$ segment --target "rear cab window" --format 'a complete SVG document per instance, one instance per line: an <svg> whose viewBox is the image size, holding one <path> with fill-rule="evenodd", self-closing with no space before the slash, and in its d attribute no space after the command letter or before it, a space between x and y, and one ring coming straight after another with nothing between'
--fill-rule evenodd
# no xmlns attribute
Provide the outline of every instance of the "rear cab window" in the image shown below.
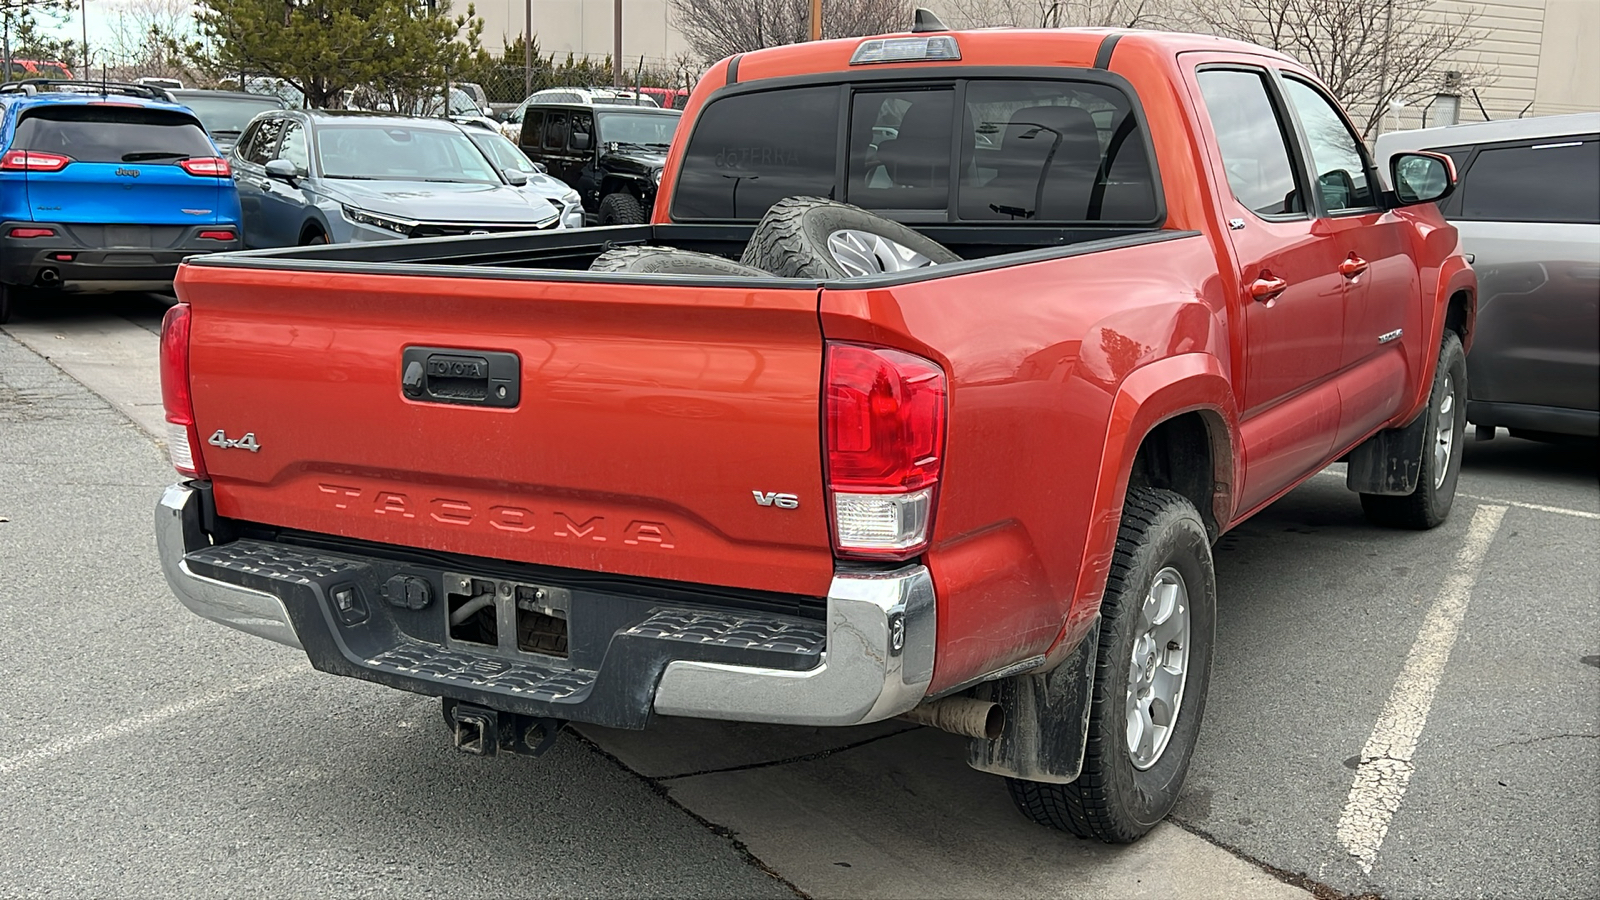
<svg viewBox="0 0 1600 900"><path fill-rule="evenodd" d="M842 85L804 86L736 93L712 100L694 126L674 195L671 214L675 220L749 221L759 219L772 204L789 196L816 196L848 202L910 224L976 222L1157 224L1162 218L1155 170L1140 113L1128 90L1100 79L1063 77L1030 79L943 79L910 84L865 80Z"/></svg>
<svg viewBox="0 0 1600 900"><path fill-rule="evenodd" d="M176 164L183 159L216 156L216 150L198 120L189 113L171 110L102 104L61 104L35 107L23 112L10 148L67 156L76 162L105 163Z"/></svg>

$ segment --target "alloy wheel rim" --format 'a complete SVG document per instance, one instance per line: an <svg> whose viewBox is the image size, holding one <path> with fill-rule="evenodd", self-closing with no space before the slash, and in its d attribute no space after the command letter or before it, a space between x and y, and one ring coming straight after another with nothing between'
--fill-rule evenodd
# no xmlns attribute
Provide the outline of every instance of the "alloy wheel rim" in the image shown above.
<svg viewBox="0 0 1600 900"><path fill-rule="evenodd" d="M1454 387L1452 378L1447 372L1443 385L1444 390L1438 406L1434 452L1435 473L1434 478L1434 487L1437 491L1443 484L1446 478L1453 451L1455 418Z"/></svg>
<svg viewBox="0 0 1600 900"><path fill-rule="evenodd" d="M934 265L931 259L903 245L873 233L852 229L841 229L830 234L827 240L828 249L836 264L850 276L857 276L897 272Z"/></svg>
<svg viewBox="0 0 1600 900"><path fill-rule="evenodd" d="M1132 650L1125 703L1127 747L1135 769L1145 770L1157 764L1168 745L1176 725L1189 669L1190 615L1186 585L1176 568L1165 567L1156 574L1138 612L1137 633Z"/></svg>

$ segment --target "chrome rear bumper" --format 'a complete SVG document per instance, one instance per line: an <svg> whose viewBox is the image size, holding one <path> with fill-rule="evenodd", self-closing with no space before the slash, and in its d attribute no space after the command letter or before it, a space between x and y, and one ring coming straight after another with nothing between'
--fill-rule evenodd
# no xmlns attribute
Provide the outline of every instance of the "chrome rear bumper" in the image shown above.
<svg viewBox="0 0 1600 900"><path fill-rule="evenodd" d="M745 613L730 616L730 630L715 637L718 660L705 659L710 643L636 627L620 629L594 655L604 661L591 670L537 654L474 653L459 646L437 647L438 661L428 657L437 645L406 640L402 649L425 661L399 670L359 642L365 622L349 627L337 621L316 575L266 568L253 572L254 583L271 587L271 592L196 573L189 563L216 554L203 527L200 492L182 484L168 487L157 504L155 521L159 554L168 583L183 605L200 617L307 651L316 667L417 692L532 714L640 728L650 714L817 726L847 726L890 718L912 709L925 697L933 675L937 605L928 569L916 564L891 572L838 572L827 596L825 641L815 666L785 669L739 661L739 641L728 636L819 622ZM460 661L465 654L473 664L520 673L530 667L563 678L571 690L559 697L530 696L524 674L521 688L500 689L495 675L463 679ZM650 684L617 684L617 677L601 678L601 671L612 666ZM372 618L396 614L381 602L371 602ZM751 645L750 660L774 652L770 645ZM672 616L676 611L657 604L650 614ZM590 702L604 706L603 711L585 710ZM619 712L617 704L645 706Z"/></svg>

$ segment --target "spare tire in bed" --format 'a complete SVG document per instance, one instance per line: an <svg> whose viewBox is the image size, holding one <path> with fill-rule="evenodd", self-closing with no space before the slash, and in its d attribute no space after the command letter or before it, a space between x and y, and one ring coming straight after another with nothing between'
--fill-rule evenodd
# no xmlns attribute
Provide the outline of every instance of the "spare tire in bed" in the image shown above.
<svg viewBox="0 0 1600 900"><path fill-rule="evenodd" d="M774 204L762 218L744 252L741 262L779 276L829 280L864 275L894 272L959 261L959 257L941 245L900 224L851 205L816 197L791 197Z"/></svg>
<svg viewBox="0 0 1600 900"><path fill-rule="evenodd" d="M626 246L605 251L588 267L591 272L618 272L648 274L666 274L735 277L771 277L769 272L748 266L714 255L663 247L639 246Z"/></svg>

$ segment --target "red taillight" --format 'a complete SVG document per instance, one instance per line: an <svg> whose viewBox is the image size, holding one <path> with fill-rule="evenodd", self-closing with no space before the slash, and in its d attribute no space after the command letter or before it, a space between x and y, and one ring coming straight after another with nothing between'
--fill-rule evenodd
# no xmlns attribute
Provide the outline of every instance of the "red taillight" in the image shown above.
<svg viewBox="0 0 1600 900"><path fill-rule="evenodd" d="M73 161L69 156L25 150L11 150L0 156L0 170L51 172L60 171Z"/></svg>
<svg viewBox="0 0 1600 900"><path fill-rule="evenodd" d="M180 302L169 309L163 318L160 348L160 367L163 403L167 425L167 441L171 462L182 475L199 478L206 477L194 415L189 376L190 306Z"/></svg>
<svg viewBox="0 0 1600 900"><path fill-rule="evenodd" d="M215 177L228 177L232 174L230 165L225 159L214 157L182 159L179 164L188 174L196 176Z"/></svg>
<svg viewBox="0 0 1600 900"><path fill-rule="evenodd" d="M205 239L223 241L231 241L235 240L235 232L228 230L206 230L199 233L198 238Z"/></svg>
<svg viewBox="0 0 1600 900"><path fill-rule="evenodd" d="M53 237L56 233L52 228L44 227L15 227L9 230L9 237L27 239L49 237Z"/></svg>
<svg viewBox="0 0 1600 900"><path fill-rule="evenodd" d="M935 363L902 351L829 342L825 362L827 469L836 549L841 555L904 559L923 551L928 543L935 488L940 474L945 435L946 377Z"/></svg>

